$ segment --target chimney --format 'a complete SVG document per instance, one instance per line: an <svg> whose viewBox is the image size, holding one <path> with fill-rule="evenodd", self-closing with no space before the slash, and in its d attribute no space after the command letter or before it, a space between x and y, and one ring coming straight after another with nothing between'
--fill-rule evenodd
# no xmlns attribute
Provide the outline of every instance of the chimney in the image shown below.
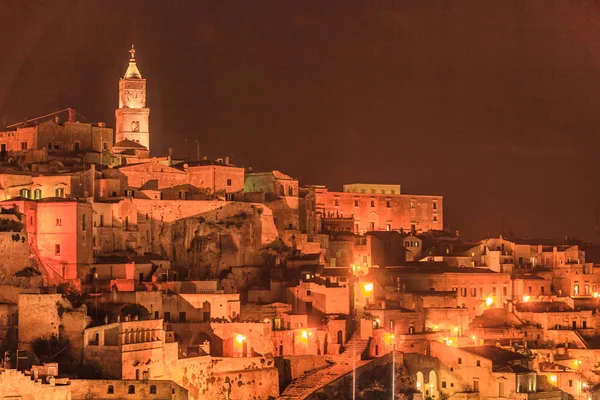
<svg viewBox="0 0 600 400"><path fill-rule="evenodd" d="M226 157L225 158L225 164L228 165L230 164L230 157L228 156Z"/></svg>
<svg viewBox="0 0 600 400"><path fill-rule="evenodd" d="M172 148L169 148L168 151L168 159L171 160L172 160L173 156Z"/></svg>

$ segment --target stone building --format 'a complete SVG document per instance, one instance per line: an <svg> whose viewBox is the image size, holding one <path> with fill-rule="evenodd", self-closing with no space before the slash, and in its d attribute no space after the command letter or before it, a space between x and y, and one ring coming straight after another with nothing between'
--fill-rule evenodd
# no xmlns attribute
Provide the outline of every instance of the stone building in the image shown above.
<svg viewBox="0 0 600 400"><path fill-rule="evenodd" d="M330 192L325 186L310 186L304 202L306 210L302 213L308 220L303 224L309 232L316 233L321 231L322 227L337 220L348 221L352 225L345 228L355 233L362 234L369 231L392 230L420 233L431 230L443 230L443 196L429 196L400 194L400 185L383 185L353 184L345 185L343 192Z"/></svg>

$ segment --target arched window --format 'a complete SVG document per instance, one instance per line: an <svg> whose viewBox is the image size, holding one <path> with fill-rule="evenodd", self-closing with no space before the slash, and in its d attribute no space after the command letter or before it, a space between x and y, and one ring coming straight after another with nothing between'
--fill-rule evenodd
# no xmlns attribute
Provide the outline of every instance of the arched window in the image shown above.
<svg viewBox="0 0 600 400"><path fill-rule="evenodd" d="M114 394L114 386L112 385L108 385L107 394Z"/></svg>
<svg viewBox="0 0 600 400"><path fill-rule="evenodd" d="M573 289L574 295L579 295L579 285L577 284L574 285L574 291Z"/></svg>
<svg viewBox="0 0 600 400"><path fill-rule="evenodd" d="M288 194L289 196L293 196L294 194L293 186L289 186L288 189Z"/></svg>
<svg viewBox="0 0 600 400"><path fill-rule="evenodd" d="M156 394L157 392L156 385L151 385L150 388L150 394Z"/></svg>
<svg viewBox="0 0 600 400"><path fill-rule="evenodd" d="M20 196L24 198L29 198L30 193L29 189L21 189L20 192Z"/></svg>

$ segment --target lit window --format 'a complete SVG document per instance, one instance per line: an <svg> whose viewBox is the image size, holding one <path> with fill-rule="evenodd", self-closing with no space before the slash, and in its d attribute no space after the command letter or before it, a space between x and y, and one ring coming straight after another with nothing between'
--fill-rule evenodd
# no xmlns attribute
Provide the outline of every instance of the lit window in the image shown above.
<svg viewBox="0 0 600 400"><path fill-rule="evenodd" d="M410 204L410 208L413 209L415 208L415 206L414 202L411 202Z"/></svg>

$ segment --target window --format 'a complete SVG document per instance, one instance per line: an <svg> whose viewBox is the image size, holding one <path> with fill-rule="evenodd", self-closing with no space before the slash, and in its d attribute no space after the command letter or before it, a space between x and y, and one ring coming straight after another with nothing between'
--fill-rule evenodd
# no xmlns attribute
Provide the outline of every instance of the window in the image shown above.
<svg viewBox="0 0 600 400"><path fill-rule="evenodd" d="M86 231L87 220L86 219L86 215L84 215L86 214L82 215L82 231Z"/></svg>
<svg viewBox="0 0 600 400"><path fill-rule="evenodd" d="M373 207L375 207L375 201L373 200L370 201L370 206Z"/></svg>
<svg viewBox="0 0 600 400"><path fill-rule="evenodd" d="M541 294L544 294L545 290L544 291L545 287L543 286L539 289L541 289Z"/></svg>
<svg viewBox="0 0 600 400"><path fill-rule="evenodd" d="M42 198L42 193L41 189L35 189L34 192L34 199L36 199L37 200Z"/></svg>
<svg viewBox="0 0 600 400"><path fill-rule="evenodd" d="M135 386L133 385L129 385L128 388L128 394L135 394Z"/></svg>
<svg viewBox="0 0 600 400"><path fill-rule="evenodd" d="M27 199L29 198L30 191L27 189L21 189L20 192L20 196Z"/></svg>
<svg viewBox="0 0 600 400"><path fill-rule="evenodd" d="M233 186L232 185L232 179L227 179L226 181L226 185L229 187Z"/></svg>
<svg viewBox="0 0 600 400"><path fill-rule="evenodd" d="M572 387L573 385L573 381L571 380L570 379L568 385L569 383L569 387Z"/></svg>
<svg viewBox="0 0 600 400"><path fill-rule="evenodd" d="M437 222L437 216L434 215L433 217L433 221L436 222Z"/></svg>
<svg viewBox="0 0 600 400"><path fill-rule="evenodd" d="M56 226L62 226L62 222L61 218L57 218L56 221Z"/></svg>
<svg viewBox="0 0 600 400"><path fill-rule="evenodd" d="M503 287L503 296L507 296L507 287Z"/></svg>
<svg viewBox="0 0 600 400"><path fill-rule="evenodd" d="M391 231L392 230L391 225L392 224L386 224L386 229L387 231Z"/></svg>
<svg viewBox="0 0 600 400"><path fill-rule="evenodd" d="M179 199L182 200L186 200L187 198L187 192L185 191L179 191Z"/></svg>
<svg viewBox="0 0 600 400"><path fill-rule="evenodd" d="M311 290L306 290L306 294L307 296L311 296Z"/></svg>
<svg viewBox="0 0 600 400"><path fill-rule="evenodd" d="M288 189L288 196L292 196L294 195L294 191L292 186L289 186Z"/></svg>
<svg viewBox="0 0 600 400"><path fill-rule="evenodd" d="M104 226L104 215L102 214L100 214L99 221L99 226L102 227Z"/></svg>
<svg viewBox="0 0 600 400"><path fill-rule="evenodd" d="M370 222L370 231L374 231L375 229L375 224L374 222Z"/></svg>
<svg viewBox="0 0 600 400"><path fill-rule="evenodd" d="M62 188L56 188L55 193L55 197L58 197L63 198L65 196L65 192L64 188L60 187Z"/></svg>
<svg viewBox="0 0 600 400"><path fill-rule="evenodd" d="M108 385L107 394L114 394L114 386L112 385Z"/></svg>
<svg viewBox="0 0 600 400"><path fill-rule="evenodd" d="M336 198L334 201L334 204L336 207L339 206L339 199Z"/></svg>
<svg viewBox="0 0 600 400"><path fill-rule="evenodd" d="M478 380L474 380L473 383L473 391L475 392L479 392L479 382Z"/></svg>
<svg viewBox="0 0 600 400"><path fill-rule="evenodd" d="M376 189L371 189L371 193L373 194L376 193Z"/></svg>
<svg viewBox="0 0 600 400"><path fill-rule="evenodd" d="M458 362L457 362L459 365L462 364L462 358L458 358Z"/></svg>
<svg viewBox="0 0 600 400"><path fill-rule="evenodd" d="M79 151L81 146L81 143L79 141L75 141L74 144L74 151Z"/></svg>
<svg viewBox="0 0 600 400"><path fill-rule="evenodd" d="M410 203L410 207L411 209L415 209L415 203L411 201Z"/></svg>
<svg viewBox="0 0 600 400"><path fill-rule="evenodd" d="M476 366L479 367L481 366L480 360L477 360L476 362Z"/></svg>
<svg viewBox="0 0 600 400"><path fill-rule="evenodd" d="M387 208L391 208L391 202L390 200L386 200L386 206Z"/></svg>
<svg viewBox="0 0 600 400"><path fill-rule="evenodd" d="M235 197L235 194L233 193L226 193L226 201L234 201Z"/></svg>
<svg viewBox="0 0 600 400"><path fill-rule="evenodd" d="M435 201L433 204L433 209L437 209L437 204Z"/></svg>
<svg viewBox="0 0 600 400"><path fill-rule="evenodd" d="M354 207L359 207L359 200L354 200Z"/></svg>
<svg viewBox="0 0 600 400"><path fill-rule="evenodd" d="M165 322L170 322L170 312L164 312L163 318Z"/></svg>
<svg viewBox="0 0 600 400"><path fill-rule="evenodd" d="M104 141L103 144L103 148L104 150L108 150L108 145L106 141Z"/></svg>
<svg viewBox="0 0 600 400"><path fill-rule="evenodd" d="M60 249L60 244L55 244L55 253L56 255L60 255L61 247Z"/></svg>
<svg viewBox="0 0 600 400"><path fill-rule="evenodd" d="M28 143L26 142L21 142L21 150L27 150L28 146Z"/></svg>
<svg viewBox="0 0 600 400"><path fill-rule="evenodd" d="M477 295L477 290L476 288L472 288L471 291L471 297L476 297Z"/></svg>
<svg viewBox="0 0 600 400"><path fill-rule="evenodd" d="M444 388L446 388L446 381L442 381L441 387Z"/></svg>
<svg viewBox="0 0 600 400"><path fill-rule="evenodd" d="M466 297L467 295L467 288L463 288L465 287L461 288L460 289L460 293L461 297Z"/></svg>
<svg viewBox="0 0 600 400"><path fill-rule="evenodd" d="M156 394L157 392L156 385L151 385L150 388L150 394Z"/></svg>

